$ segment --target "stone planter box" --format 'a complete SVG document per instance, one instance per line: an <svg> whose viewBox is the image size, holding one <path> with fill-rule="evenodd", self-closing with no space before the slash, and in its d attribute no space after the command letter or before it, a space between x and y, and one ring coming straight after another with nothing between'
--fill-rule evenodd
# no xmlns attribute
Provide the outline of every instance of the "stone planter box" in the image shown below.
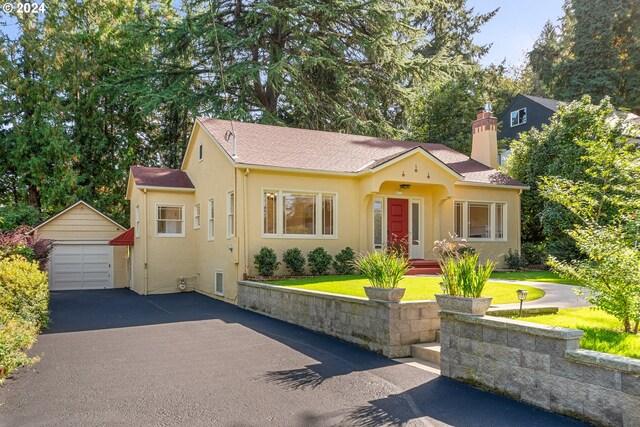
<svg viewBox="0 0 640 427"><path fill-rule="evenodd" d="M405 294L406 288L388 288L368 287L364 287L365 293L370 300L382 301L389 302L399 302Z"/></svg>
<svg viewBox="0 0 640 427"><path fill-rule="evenodd" d="M442 294L436 294L436 299L441 311L463 313L475 315L485 315L491 304L492 298L471 298L458 296L454 296Z"/></svg>

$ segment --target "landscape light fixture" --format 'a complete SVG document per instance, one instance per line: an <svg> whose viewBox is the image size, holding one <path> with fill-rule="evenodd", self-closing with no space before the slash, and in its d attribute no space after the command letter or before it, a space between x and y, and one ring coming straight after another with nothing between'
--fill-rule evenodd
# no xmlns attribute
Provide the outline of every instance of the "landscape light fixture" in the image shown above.
<svg viewBox="0 0 640 427"><path fill-rule="evenodd" d="M527 297L528 292L529 291L520 289L516 291L517 293L518 300L520 301L520 310L519 317L522 317L523 302L525 301Z"/></svg>

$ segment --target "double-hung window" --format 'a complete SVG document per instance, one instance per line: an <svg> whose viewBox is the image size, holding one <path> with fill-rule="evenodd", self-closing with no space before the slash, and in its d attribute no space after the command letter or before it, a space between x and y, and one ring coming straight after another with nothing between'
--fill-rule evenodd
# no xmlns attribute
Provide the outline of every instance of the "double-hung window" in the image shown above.
<svg viewBox="0 0 640 427"><path fill-rule="evenodd" d="M233 191L227 192L227 238L231 238L235 236L235 195Z"/></svg>
<svg viewBox="0 0 640 427"><path fill-rule="evenodd" d="M195 206L194 204L194 223L193 225L194 229L200 229L201 225L201 217L200 204L196 204Z"/></svg>
<svg viewBox="0 0 640 427"><path fill-rule="evenodd" d="M456 201L454 204L454 232L457 237L471 241L501 241L506 240L506 204L501 202Z"/></svg>
<svg viewBox="0 0 640 427"><path fill-rule="evenodd" d="M184 218L184 205L157 204L156 207L156 236L161 237L185 237Z"/></svg>
<svg viewBox="0 0 640 427"><path fill-rule="evenodd" d="M214 228L215 222L215 210L214 199L212 198L208 200L208 240L214 240L215 234Z"/></svg>
<svg viewBox="0 0 640 427"><path fill-rule="evenodd" d="M298 237L321 238L332 238L337 237L337 195L333 193L278 190L264 190L263 195L263 236L268 237Z"/></svg>

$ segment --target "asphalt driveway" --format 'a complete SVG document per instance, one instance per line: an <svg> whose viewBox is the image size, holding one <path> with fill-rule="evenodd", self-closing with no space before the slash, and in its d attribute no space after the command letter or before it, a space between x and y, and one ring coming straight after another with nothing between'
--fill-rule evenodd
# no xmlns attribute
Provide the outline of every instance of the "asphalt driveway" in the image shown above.
<svg viewBox="0 0 640 427"><path fill-rule="evenodd" d="M141 297L127 290L75 291L52 293L52 325L32 350L42 358L35 366L22 369L0 389L0 426L173 426L310 426L343 425L367 426L390 425L533 426L580 425L577 421L557 415L441 377L420 369L392 361L335 339L237 308L194 293Z"/></svg>

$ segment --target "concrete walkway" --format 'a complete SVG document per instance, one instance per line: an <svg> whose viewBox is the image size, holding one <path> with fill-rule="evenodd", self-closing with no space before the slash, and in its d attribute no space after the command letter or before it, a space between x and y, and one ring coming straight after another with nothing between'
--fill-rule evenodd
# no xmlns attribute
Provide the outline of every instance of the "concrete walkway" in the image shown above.
<svg viewBox="0 0 640 427"><path fill-rule="evenodd" d="M531 301L524 301L523 308L555 307L562 308L569 308L586 307L590 305L583 296L578 296L574 291L578 286L565 285L543 282L519 281L509 280L489 279L493 282L502 282L512 284L520 284L541 289L545 292L545 296L539 299ZM519 303L513 303L511 304L498 304L491 306L502 309L512 309L519 308Z"/></svg>

